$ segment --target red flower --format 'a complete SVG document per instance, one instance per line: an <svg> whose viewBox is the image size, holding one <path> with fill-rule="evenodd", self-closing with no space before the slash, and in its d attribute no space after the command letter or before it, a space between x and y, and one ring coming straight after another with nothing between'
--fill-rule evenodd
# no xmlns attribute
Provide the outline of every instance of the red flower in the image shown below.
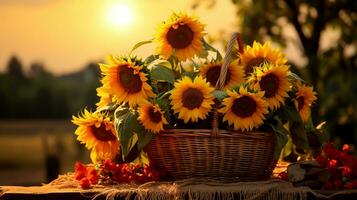
<svg viewBox="0 0 357 200"><path fill-rule="evenodd" d="M316 157L316 160L320 165L325 166L326 166L327 162L327 160L324 156L320 155Z"/></svg>
<svg viewBox="0 0 357 200"><path fill-rule="evenodd" d="M75 178L76 180L80 180L86 176L86 166L81 163L77 161L75 165Z"/></svg>
<svg viewBox="0 0 357 200"><path fill-rule="evenodd" d="M84 179L83 177L80 181L80 185L82 189L86 189L90 188L91 185L89 180L88 179L84 177Z"/></svg>
<svg viewBox="0 0 357 200"><path fill-rule="evenodd" d="M90 167L87 169L87 173L86 176L90 183L93 184L97 184L98 182L99 176L96 170L94 169L96 168Z"/></svg>
<svg viewBox="0 0 357 200"><path fill-rule="evenodd" d="M328 161L328 163L327 167L329 170L333 170L337 168L338 165L338 161L334 159L332 159Z"/></svg>
<svg viewBox="0 0 357 200"><path fill-rule="evenodd" d="M350 177L352 171L350 167L346 166L343 166L342 169L342 175L345 177Z"/></svg>
<svg viewBox="0 0 357 200"><path fill-rule="evenodd" d="M357 188L357 181L349 181L351 182L347 182L344 186L344 188L348 189L352 189Z"/></svg>
<svg viewBox="0 0 357 200"><path fill-rule="evenodd" d="M278 178L282 180L286 181L290 180L288 179L288 175L287 172L283 171L285 172L281 172L278 174Z"/></svg>
<svg viewBox="0 0 357 200"><path fill-rule="evenodd" d="M342 148L342 151L346 153L347 153L351 150L349 145L348 144L344 144Z"/></svg>

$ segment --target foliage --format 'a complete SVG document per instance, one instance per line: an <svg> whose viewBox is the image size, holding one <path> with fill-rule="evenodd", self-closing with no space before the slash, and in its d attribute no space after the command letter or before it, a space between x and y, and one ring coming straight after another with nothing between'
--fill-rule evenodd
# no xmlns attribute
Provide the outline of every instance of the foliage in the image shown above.
<svg viewBox="0 0 357 200"><path fill-rule="evenodd" d="M250 1L244 0L232 0L232 4L236 5L238 28L247 44L253 41L271 40L281 47L294 46L297 55L301 54L304 57L299 60L307 59L307 63L302 66L298 67L293 64L293 70L302 77L310 82L318 92L319 96L318 102L313 109L313 113L314 124L323 121L327 121L325 128L332 138L338 139L342 139L341 143L350 142L357 144L357 128L354 124L357 120L357 90L356 86L357 76L356 72L357 68L357 29L356 25L357 21L357 1L345 0L338 0L334 1L326 0L278 0L274 1L254 0ZM201 4L209 4L211 8L218 1L212 0L194 0L195 8ZM332 34L338 39L335 41L325 41L324 36L328 33Z"/></svg>

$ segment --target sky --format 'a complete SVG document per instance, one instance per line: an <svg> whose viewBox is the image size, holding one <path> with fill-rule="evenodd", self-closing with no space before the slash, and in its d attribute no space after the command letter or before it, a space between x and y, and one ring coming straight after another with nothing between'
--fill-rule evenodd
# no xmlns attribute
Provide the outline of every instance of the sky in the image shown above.
<svg viewBox="0 0 357 200"><path fill-rule="evenodd" d="M191 9L194 0L176 0L170 1L164 0L66 0L0 0L0 72L4 71L11 54L19 57L23 64L25 69L28 69L31 63L38 62L42 63L51 71L57 74L63 74L79 70L91 61L96 62L109 54L126 55L137 42L153 38L158 24L163 21L174 11L184 11L198 16L203 23L207 25L206 29L209 34L216 34L222 30L232 32L235 26L235 7L230 0L220 1L211 9L207 9L208 4L204 1L195 11ZM150 45L140 49L136 52L139 56L145 56L154 52L155 46ZM118 9L122 15L118 17Z"/></svg>

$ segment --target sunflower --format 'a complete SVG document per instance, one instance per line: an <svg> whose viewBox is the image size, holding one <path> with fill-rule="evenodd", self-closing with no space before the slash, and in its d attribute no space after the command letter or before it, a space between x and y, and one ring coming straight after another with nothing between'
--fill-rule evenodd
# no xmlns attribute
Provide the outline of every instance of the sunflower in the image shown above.
<svg viewBox="0 0 357 200"><path fill-rule="evenodd" d="M297 92L296 91L296 96L294 100L294 103L297 110L298 110L302 120L305 122L307 121L310 116L311 112L310 107L313 102L317 99L316 94L316 92L314 92L312 87L301 85L300 87L299 85Z"/></svg>
<svg viewBox="0 0 357 200"><path fill-rule="evenodd" d="M214 62L207 64L200 67L200 74L209 82L212 87L215 87L217 82L220 75L221 67L223 64L223 62L219 62L217 63ZM229 65L227 72L226 81L225 79L224 89L230 88L243 82L244 82L244 78L243 69L234 62Z"/></svg>
<svg viewBox="0 0 357 200"><path fill-rule="evenodd" d="M138 120L139 118L140 123L144 126L144 128L154 133L158 133L164 129L163 125L168 123L165 117L163 112L158 104L153 105L153 104L147 102L139 105L138 111L139 115Z"/></svg>
<svg viewBox="0 0 357 200"><path fill-rule="evenodd" d="M94 163L98 162L99 160L112 159L116 156L119 150L119 143L116 131L115 131L113 123L108 115L100 112L94 113L84 110L82 116L77 117L73 116L73 123L78 126L75 132L77 136L77 140L84 144L87 149L91 150L91 158Z"/></svg>
<svg viewBox="0 0 357 200"><path fill-rule="evenodd" d="M143 66L137 66L129 59L125 60L120 58L111 57L110 64L101 64L100 68L104 76L102 80L103 87L97 91L99 96L105 98L111 95L114 103L120 104L124 102L128 102L130 107L134 106L150 97L154 97L155 95L152 90L151 86L147 83L148 77L147 79L146 75L142 70Z"/></svg>
<svg viewBox="0 0 357 200"><path fill-rule="evenodd" d="M286 64L287 60L285 57L285 55L281 53L279 49L272 49L270 46L270 42L267 42L262 45L259 43L254 41L253 45L252 47L248 45L245 49L243 54L240 55L241 64L244 66L245 71L245 75L248 76L253 72L255 67L259 66L264 63L269 63L278 65L282 65Z"/></svg>
<svg viewBox="0 0 357 200"><path fill-rule="evenodd" d="M265 92L264 95L268 104L268 107L272 109L276 109L280 107L284 102L284 98L288 97L288 93L291 88L291 84L288 79L289 73L290 73L288 65L281 65L275 66L270 64L266 65L266 64L261 68L257 68L254 73L250 80L253 84L254 88Z"/></svg>
<svg viewBox="0 0 357 200"><path fill-rule="evenodd" d="M265 118L264 114L268 114L268 104L263 100L264 92L252 93L247 91L244 87L239 87L239 93L233 90L233 91L227 91L228 97L223 100L223 108L219 109L219 112L224 114L223 121L228 121L228 125L234 125L234 130L248 131L253 129L257 127L262 124Z"/></svg>
<svg viewBox="0 0 357 200"><path fill-rule="evenodd" d="M157 50L159 54L168 59L173 54L175 54L179 61L183 61L187 59L191 58L195 55L201 52L203 48L202 40L204 35L204 25L199 22L197 18L188 15L183 13L174 13L168 21L163 22L160 26L158 31L155 37L155 40L158 44Z"/></svg>
<svg viewBox="0 0 357 200"><path fill-rule="evenodd" d="M200 76L197 76L193 81L188 77L184 77L179 81L175 83L175 87L171 92L171 96L170 96L172 108L175 114L178 113L178 118L183 119L186 124L189 121L196 122L200 119L205 119L211 110L214 103L214 97L212 93L214 89L208 82Z"/></svg>

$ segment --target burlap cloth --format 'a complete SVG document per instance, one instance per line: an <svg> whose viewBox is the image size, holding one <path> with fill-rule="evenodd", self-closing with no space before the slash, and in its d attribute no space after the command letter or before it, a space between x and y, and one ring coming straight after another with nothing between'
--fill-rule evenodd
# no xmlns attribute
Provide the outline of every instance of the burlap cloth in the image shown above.
<svg viewBox="0 0 357 200"><path fill-rule="evenodd" d="M105 195L107 199L115 199L115 197L123 197L126 199L182 199L233 199L258 200L280 199L293 200L307 199L308 193L312 194L321 198L329 198L328 196L317 193L307 187L295 187L291 184L277 179L272 179L267 181L251 182L225 183L210 180L198 179L189 179L172 182L151 182L140 185L132 184L110 185L95 185L90 189L84 190L79 187L79 182L75 180L72 172L64 175L60 175L59 178L48 184L41 186L24 187L4 186L0 187L0 195L8 192L15 193L45 194L52 193L75 192L86 194L97 194L91 197L94 199L101 195Z"/></svg>

